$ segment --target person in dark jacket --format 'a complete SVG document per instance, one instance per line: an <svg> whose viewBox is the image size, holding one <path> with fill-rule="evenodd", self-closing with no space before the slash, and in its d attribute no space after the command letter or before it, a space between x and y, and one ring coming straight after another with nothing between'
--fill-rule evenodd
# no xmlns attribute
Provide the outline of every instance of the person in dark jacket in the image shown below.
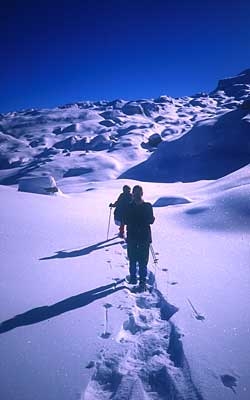
<svg viewBox="0 0 250 400"><path fill-rule="evenodd" d="M146 288L147 266L148 263L150 242L152 242L151 229L150 225L154 222L155 218L153 214L153 210L152 206L149 202L145 202L142 198L143 194L143 190L141 186L137 185L133 189L132 194L133 200L127 207L124 216L124 221L127 226L127 250L129 261L129 266L130 278L129 283L133 284L137 284L137 262L139 267L139 280L140 288L143 292Z"/></svg>
<svg viewBox="0 0 250 400"><path fill-rule="evenodd" d="M110 203L109 207L115 207L114 216L115 224L119 226L119 237L124 238L124 227L125 229L124 220L124 214L125 210L128 205L132 200L131 188L127 185L123 185L123 191L119 196L115 203Z"/></svg>

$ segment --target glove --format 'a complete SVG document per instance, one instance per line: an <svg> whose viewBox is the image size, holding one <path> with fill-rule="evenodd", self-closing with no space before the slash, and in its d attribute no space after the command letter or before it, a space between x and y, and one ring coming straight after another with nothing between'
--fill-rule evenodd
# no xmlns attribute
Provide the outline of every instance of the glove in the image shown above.
<svg viewBox="0 0 250 400"><path fill-rule="evenodd" d="M113 206L112 202L111 204L110 202L109 207L112 208Z"/></svg>

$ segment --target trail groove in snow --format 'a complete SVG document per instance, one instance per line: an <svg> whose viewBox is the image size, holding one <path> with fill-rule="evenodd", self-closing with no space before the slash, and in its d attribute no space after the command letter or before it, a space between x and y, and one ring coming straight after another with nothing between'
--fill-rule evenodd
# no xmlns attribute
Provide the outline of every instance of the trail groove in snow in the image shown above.
<svg viewBox="0 0 250 400"><path fill-rule="evenodd" d="M117 400L162 400L166 399L175 400L202 400L202 396L193 383L188 363L185 356L180 334L174 324L169 321L171 316L179 310L168 302L154 284L152 292L146 292L138 294L131 293L124 285L125 294L130 300L130 307L127 312L127 318L123 323L116 337L116 341L121 345L120 350L111 354L108 350L100 354L95 371L82 398L84 400L105 400L111 398ZM154 282L155 276L150 270L149 281Z"/></svg>

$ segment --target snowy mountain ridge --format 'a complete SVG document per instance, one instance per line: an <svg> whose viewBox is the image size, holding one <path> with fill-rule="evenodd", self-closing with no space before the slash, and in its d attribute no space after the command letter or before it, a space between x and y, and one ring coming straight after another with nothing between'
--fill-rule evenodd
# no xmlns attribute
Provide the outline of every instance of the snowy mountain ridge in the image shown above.
<svg viewBox="0 0 250 400"><path fill-rule="evenodd" d="M21 177L51 175L59 182L74 181L75 176L83 182L113 179L118 177L152 181L159 180L163 182L211 179L223 176L249 163L250 134L248 135L249 128L250 68L236 76L219 81L217 88L209 94L201 93L191 97L173 98L166 96L148 100L144 99L133 101L118 100L93 102L87 101L68 104L51 109L33 109L7 113L0 116L0 183L10 185L17 184ZM219 169L213 167L225 151L234 157L234 163ZM190 172L185 171L188 164ZM201 171L197 176L197 169ZM125 158L120 156L125 154Z"/></svg>
<svg viewBox="0 0 250 400"><path fill-rule="evenodd" d="M219 91L224 91L226 95L235 97L235 98L239 100L243 100L249 97L250 93L250 69L246 69L238 75L234 77L224 79L220 80L216 89L215 88L215 93Z"/></svg>

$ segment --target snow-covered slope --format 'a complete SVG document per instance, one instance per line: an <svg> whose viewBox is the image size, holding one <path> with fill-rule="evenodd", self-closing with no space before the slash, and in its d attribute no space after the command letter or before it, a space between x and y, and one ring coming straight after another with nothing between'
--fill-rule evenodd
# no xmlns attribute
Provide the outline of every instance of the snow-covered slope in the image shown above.
<svg viewBox="0 0 250 400"><path fill-rule="evenodd" d="M250 163L250 68L236 77L225 79L220 81L216 90L210 93L210 96L193 99L190 103L199 109L199 121L196 122L191 129L180 138L164 141L159 145L157 150L149 159L127 171L120 175L121 178L134 178L139 180L148 181L174 182L179 181L187 182L205 179L216 179L224 176ZM204 115L201 117L203 110L207 111L209 106L217 107L215 115Z"/></svg>
<svg viewBox="0 0 250 400"><path fill-rule="evenodd" d="M250 69L246 69L238 75L237 76L224 79L220 80L216 89L212 94L213 97L218 97L218 93L224 92L225 95L231 97L235 99L242 100L248 99L250 95Z"/></svg>
<svg viewBox="0 0 250 400"><path fill-rule="evenodd" d="M250 115L249 91L250 69L237 76L220 81L216 90L210 93L175 99L165 96L150 100L83 102L63 106L50 110L28 110L0 115L0 182L11 187L0 185L0 260L1 266L0 299L0 398L4 400L181 400L248 400L250 395L249 317L250 283L249 275L250 205L249 127ZM124 184L134 185L143 181L144 198L152 203L156 219L152 227L153 243L148 279L153 291L139 294L131 293L124 281L128 268L125 242L119 239L108 204L117 198ZM60 195L46 196L34 192L54 194Z"/></svg>
<svg viewBox="0 0 250 400"><path fill-rule="evenodd" d="M105 182L87 183L78 182L82 192L71 196L46 196L19 192L12 188L0 186L1 205L0 214L2 238L1 243L1 291L0 358L1 398L15 400L75 400L103 400L113 398L117 400L164 400L168 398L175 400L229 400L234 399L249 400L249 314L248 310L250 285L249 274L249 233L250 220L249 199L250 185L249 168L247 167L224 178L210 183L175 184L143 183L145 198L153 203L156 220L153 226L153 247L158 259L156 264L150 258L149 279L156 282L152 293L131 294L123 283L115 284L128 273L128 264L125 246L116 235L116 228L112 221L108 240L107 227L109 214L108 203L117 197L124 182L133 186L137 181L110 180Z"/></svg>
<svg viewBox="0 0 250 400"><path fill-rule="evenodd" d="M55 179L63 181L80 177L82 182L113 179L118 177L167 182L218 178L249 163L250 138L249 134L250 108L249 103L250 69L235 77L221 80L215 90L209 94L201 93L190 97L174 98L164 96L154 99L145 99L134 101L126 101L122 100L93 102L82 102L60 106L54 109L27 110L1 115L0 128L0 183L9 185L17 184L20 178L31 175L52 175Z"/></svg>
<svg viewBox="0 0 250 400"><path fill-rule="evenodd" d="M250 115L249 110L237 109L220 116L212 117L203 120L195 124L193 128L179 139L171 141L165 141L160 144L154 154L147 160L122 174L120 178L134 178L140 180L150 181L173 182L180 181L187 182L201 180L217 179L237 170L250 162Z"/></svg>

